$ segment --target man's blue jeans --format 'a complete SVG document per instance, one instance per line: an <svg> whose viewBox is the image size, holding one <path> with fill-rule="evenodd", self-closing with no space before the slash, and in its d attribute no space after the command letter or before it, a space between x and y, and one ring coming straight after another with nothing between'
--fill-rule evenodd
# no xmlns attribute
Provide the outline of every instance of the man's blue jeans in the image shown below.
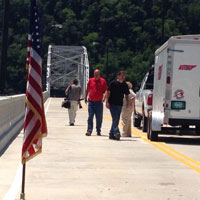
<svg viewBox="0 0 200 200"><path fill-rule="evenodd" d="M88 130L86 130L92 133L93 127L93 120L95 114L96 120L96 129L97 133L100 133L101 131L102 122L103 112L103 105L102 101L89 101L88 104Z"/></svg>
<svg viewBox="0 0 200 200"><path fill-rule="evenodd" d="M110 104L110 111L112 118L112 124L111 128L110 133L109 132L110 137L115 137L113 136L117 133L120 133L119 126L118 128L120 117L120 115L122 110L122 106L118 105L116 105Z"/></svg>

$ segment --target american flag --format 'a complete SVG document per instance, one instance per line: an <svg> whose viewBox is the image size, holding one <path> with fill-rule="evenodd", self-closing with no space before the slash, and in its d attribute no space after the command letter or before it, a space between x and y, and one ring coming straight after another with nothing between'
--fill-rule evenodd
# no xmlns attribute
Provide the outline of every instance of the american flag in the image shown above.
<svg viewBox="0 0 200 200"><path fill-rule="evenodd" d="M42 85L42 59L40 55L41 51L41 44L39 30L39 23L38 8L35 0L31 0L30 23L30 31L29 36L30 42L28 42L30 50L28 73L27 79L26 94L26 104L24 124L24 137L22 151L22 163L24 164L25 162L41 152L42 148L42 137L46 136L47 132L46 122L45 117L43 100Z"/></svg>

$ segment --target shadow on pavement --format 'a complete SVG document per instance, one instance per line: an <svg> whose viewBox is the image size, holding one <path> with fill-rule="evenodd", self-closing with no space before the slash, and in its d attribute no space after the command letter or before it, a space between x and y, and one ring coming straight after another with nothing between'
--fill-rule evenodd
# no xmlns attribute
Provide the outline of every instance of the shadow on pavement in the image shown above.
<svg viewBox="0 0 200 200"><path fill-rule="evenodd" d="M162 136L159 135L159 142L163 142L171 144L189 145L200 145L200 137L193 135L192 137L190 134L190 137L185 136L187 135L177 136L178 135L172 136L164 136L160 135Z"/></svg>

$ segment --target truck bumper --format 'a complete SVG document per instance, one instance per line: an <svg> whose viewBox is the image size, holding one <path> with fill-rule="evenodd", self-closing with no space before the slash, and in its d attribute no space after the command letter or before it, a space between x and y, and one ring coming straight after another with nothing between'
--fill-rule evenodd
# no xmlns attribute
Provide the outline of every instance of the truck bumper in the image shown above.
<svg viewBox="0 0 200 200"><path fill-rule="evenodd" d="M200 119L173 119L169 118L169 125L173 126L180 125L200 125Z"/></svg>

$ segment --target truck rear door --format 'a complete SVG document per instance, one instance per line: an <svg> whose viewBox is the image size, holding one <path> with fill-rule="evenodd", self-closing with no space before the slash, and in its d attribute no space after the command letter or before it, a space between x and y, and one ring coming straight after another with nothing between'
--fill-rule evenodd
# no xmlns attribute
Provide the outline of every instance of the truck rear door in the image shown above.
<svg viewBox="0 0 200 200"><path fill-rule="evenodd" d="M200 49L200 44L195 43L191 43L179 43L175 44L174 48L173 59L173 70L171 79L172 83L171 94L171 118L190 119L200 119L200 53L199 55Z"/></svg>

